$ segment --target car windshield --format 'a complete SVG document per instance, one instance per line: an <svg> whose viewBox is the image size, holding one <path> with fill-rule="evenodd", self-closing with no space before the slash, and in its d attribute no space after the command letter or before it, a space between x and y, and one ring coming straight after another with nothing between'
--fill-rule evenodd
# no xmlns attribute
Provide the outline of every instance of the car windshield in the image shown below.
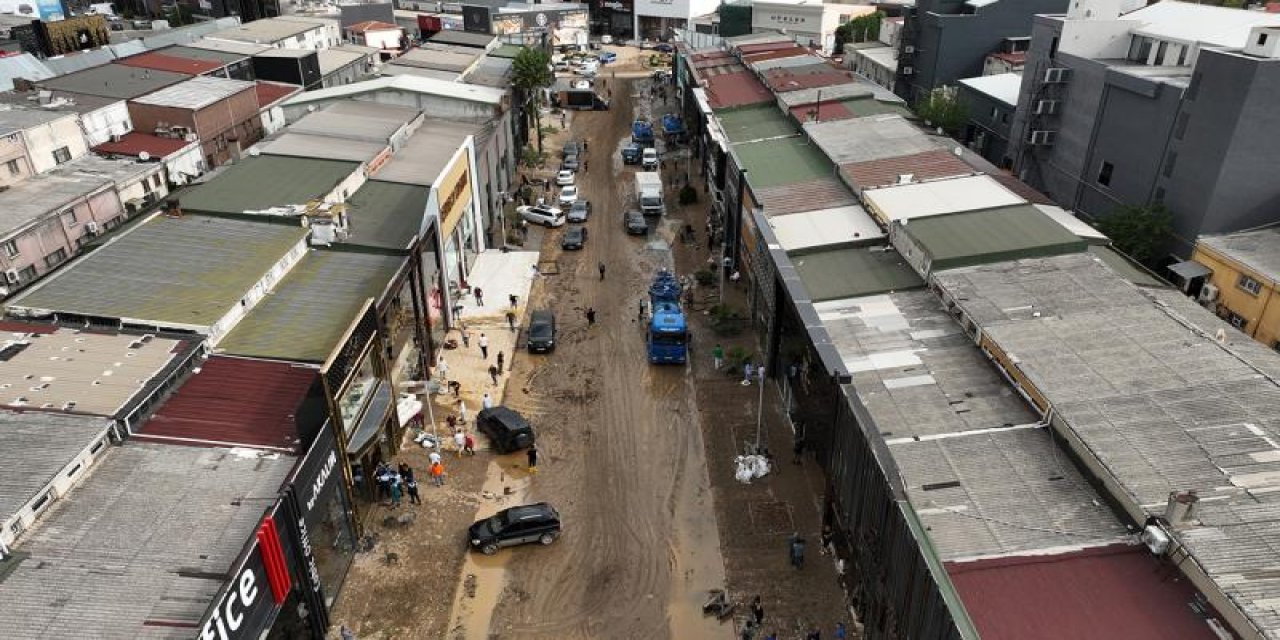
<svg viewBox="0 0 1280 640"><path fill-rule="evenodd" d="M573 204L571 209L573 212L577 212L581 213L586 211L587 206L585 201L579 200Z"/></svg>
<svg viewBox="0 0 1280 640"><path fill-rule="evenodd" d="M552 336L551 325L548 323L533 323L529 330L530 337L543 338L548 338Z"/></svg>
<svg viewBox="0 0 1280 640"><path fill-rule="evenodd" d="M493 532L499 532L506 526L505 513L500 513L487 519L488 528Z"/></svg>

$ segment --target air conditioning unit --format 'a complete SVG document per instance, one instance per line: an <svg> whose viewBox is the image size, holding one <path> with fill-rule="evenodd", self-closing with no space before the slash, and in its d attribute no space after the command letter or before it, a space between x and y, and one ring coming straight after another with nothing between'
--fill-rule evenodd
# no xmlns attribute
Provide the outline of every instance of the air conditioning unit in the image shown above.
<svg viewBox="0 0 1280 640"><path fill-rule="evenodd" d="M1169 535L1158 526L1154 525L1148 525L1142 530L1141 539L1151 553L1157 556L1162 556L1167 552L1171 542Z"/></svg>
<svg viewBox="0 0 1280 640"><path fill-rule="evenodd" d="M1044 80L1045 83L1064 83L1069 80L1071 72L1071 68L1050 68L1045 71Z"/></svg>
<svg viewBox="0 0 1280 640"><path fill-rule="evenodd" d="M5 277L7 282L13 284L20 284L20 276L18 270L14 269L9 269L5 271Z"/></svg>
<svg viewBox="0 0 1280 640"><path fill-rule="evenodd" d="M1209 304L1216 301L1220 293L1218 287L1210 283L1205 283L1202 287L1198 295L1198 302L1202 304Z"/></svg>
<svg viewBox="0 0 1280 640"><path fill-rule="evenodd" d="M915 51L915 47L912 45L905 45L903 48L903 52L907 54L913 54Z"/></svg>
<svg viewBox="0 0 1280 640"><path fill-rule="evenodd" d="M1056 136L1056 131L1048 130L1037 130L1031 132L1028 141L1029 144L1036 145L1051 145L1054 143Z"/></svg>
<svg viewBox="0 0 1280 640"><path fill-rule="evenodd" d="M111 134L110 139L113 142L117 142L115 143L121 142L123 138L123 134Z"/></svg>
<svg viewBox="0 0 1280 640"><path fill-rule="evenodd" d="M85 223L85 228L88 233L92 235L96 235L99 231L99 224L95 221L89 221Z"/></svg>
<svg viewBox="0 0 1280 640"><path fill-rule="evenodd" d="M1036 104L1034 114L1044 115L1057 114L1059 106L1059 101L1055 100L1039 100Z"/></svg>
<svg viewBox="0 0 1280 640"><path fill-rule="evenodd" d="M186 133L183 137L184 140L190 142L194 142L198 140L198 136L194 133Z"/></svg>
<svg viewBox="0 0 1280 640"><path fill-rule="evenodd" d="M906 66L902 68L902 75L914 75L914 68L911 66Z"/></svg>

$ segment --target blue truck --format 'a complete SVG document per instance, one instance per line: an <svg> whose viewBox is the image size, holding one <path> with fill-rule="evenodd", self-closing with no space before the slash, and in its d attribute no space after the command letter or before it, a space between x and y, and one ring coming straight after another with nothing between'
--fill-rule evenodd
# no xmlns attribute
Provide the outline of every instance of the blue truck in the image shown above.
<svg viewBox="0 0 1280 640"><path fill-rule="evenodd" d="M666 137L670 140L678 141L683 139L686 133L685 127L682 119L678 114L670 113L663 116L662 121L663 130Z"/></svg>
<svg viewBox="0 0 1280 640"><path fill-rule="evenodd" d="M643 147L654 146L654 132L651 123L646 120L638 119L632 124L632 142Z"/></svg>
<svg viewBox="0 0 1280 640"><path fill-rule="evenodd" d="M681 306L682 285L672 272L665 270L660 270L649 287L649 294L652 312L649 324L646 330L646 338L649 361L653 364L683 364L687 362L689 343L689 333L686 319Z"/></svg>

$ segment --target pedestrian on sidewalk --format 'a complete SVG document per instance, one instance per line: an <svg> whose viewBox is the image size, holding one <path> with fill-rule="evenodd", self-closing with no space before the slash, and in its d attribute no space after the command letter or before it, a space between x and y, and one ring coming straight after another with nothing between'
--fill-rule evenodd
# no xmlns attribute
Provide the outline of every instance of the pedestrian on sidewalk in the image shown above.
<svg viewBox="0 0 1280 640"><path fill-rule="evenodd" d="M421 504L421 501L416 480L410 479L405 482L405 484L410 500L411 504Z"/></svg>
<svg viewBox="0 0 1280 640"><path fill-rule="evenodd" d="M438 357L436 367L436 373L440 380L447 380L447 377L449 369L448 365L443 355Z"/></svg>
<svg viewBox="0 0 1280 640"><path fill-rule="evenodd" d="M793 567L798 570L802 569L804 562L805 540L798 532L794 532L789 539L790 562Z"/></svg>
<svg viewBox="0 0 1280 640"><path fill-rule="evenodd" d="M478 341L478 345L481 351L482 355L482 359L487 359L488 350L489 342L486 334L482 332L479 337Z"/></svg>
<svg viewBox="0 0 1280 640"><path fill-rule="evenodd" d="M445 482L445 471L442 462L435 462L430 469L430 474L433 482L436 487L443 487Z"/></svg>
<svg viewBox="0 0 1280 640"><path fill-rule="evenodd" d="M833 541L833 533L830 525L824 525L820 537L820 555L834 554Z"/></svg>
<svg viewBox="0 0 1280 640"><path fill-rule="evenodd" d="M461 329L460 331L463 344L465 348L469 348L470 334L466 329Z"/></svg>
<svg viewBox="0 0 1280 640"><path fill-rule="evenodd" d="M460 319L464 306L460 301L457 301L452 307L453 316L457 319Z"/></svg>
<svg viewBox="0 0 1280 640"><path fill-rule="evenodd" d="M465 434L464 447L464 453L473 456L475 455L475 440L472 434L468 432Z"/></svg>
<svg viewBox="0 0 1280 640"><path fill-rule="evenodd" d="M462 429L459 429L454 432L453 436L457 457L461 458L465 445L465 435Z"/></svg>
<svg viewBox="0 0 1280 640"><path fill-rule="evenodd" d="M719 371L723 365L724 355L724 350L721 344L717 343L713 348L712 352L713 360L713 366L715 370Z"/></svg>
<svg viewBox="0 0 1280 640"><path fill-rule="evenodd" d="M398 471L401 478L407 482L414 478L414 473L411 467L405 463L401 463L398 467Z"/></svg>
<svg viewBox="0 0 1280 640"><path fill-rule="evenodd" d="M504 363L505 359L504 352L500 351L497 353L496 360L497 371L500 376L504 371Z"/></svg>
<svg viewBox="0 0 1280 640"><path fill-rule="evenodd" d="M458 422L456 415L451 414L446 417L447 426L451 432L456 431Z"/></svg>
<svg viewBox="0 0 1280 640"><path fill-rule="evenodd" d="M448 381L448 387L450 391L456 397L460 397L461 382L454 380L452 381Z"/></svg>
<svg viewBox="0 0 1280 640"><path fill-rule="evenodd" d="M461 425L465 426L467 422L467 410L466 406L465 401L461 400L460 399L458 409L459 421Z"/></svg>
<svg viewBox="0 0 1280 640"><path fill-rule="evenodd" d="M488 372L491 377L492 382L493 386L498 386L499 368L495 365L489 365Z"/></svg>
<svg viewBox="0 0 1280 640"><path fill-rule="evenodd" d="M593 307L588 307L585 313L589 326L593 326L595 322L596 316L596 312Z"/></svg>
<svg viewBox="0 0 1280 640"><path fill-rule="evenodd" d="M598 269L601 281L605 280L606 268L606 264L602 261L598 263Z"/></svg>
<svg viewBox="0 0 1280 640"><path fill-rule="evenodd" d="M439 445L437 443L437 449L429 453L429 468L435 464L441 462L442 457L438 450Z"/></svg>
<svg viewBox="0 0 1280 640"><path fill-rule="evenodd" d="M493 408L493 402L492 398L488 393L484 393L482 397L482 409L489 409Z"/></svg>
<svg viewBox="0 0 1280 640"><path fill-rule="evenodd" d="M750 611L756 625L758 626L763 624L765 613L761 600L761 596L757 595L754 598L750 606Z"/></svg>
<svg viewBox="0 0 1280 640"><path fill-rule="evenodd" d="M510 330L514 332L516 329L516 315L514 311L508 310L505 315Z"/></svg>
<svg viewBox="0 0 1280 640"><path fill-rule="evenodd" d="M531 444L526 453L528 465L528 471L531 473L537 473L538 452L536 444Z"/></svg>
<svg viewBox="0 0 1280 640"><path fill-rule="evenodd" d="M754 371L754 365L748 360L744 365L744 377L741 383L744 386L750 386Z"/></svg>
<svg viewBox="0 0 1280 640"><path fill-rule="evenodd" d="M401 479L397 476L392 478L390 486L391 508L397 508L400 504L402 497Z"/></svg>
<svg viewBox="0 0 1280 640"><path fill-rule="evenodd" d="M481 287L473 287L473 295L475 299L477 306L483 307L483 293Z"/></svg>

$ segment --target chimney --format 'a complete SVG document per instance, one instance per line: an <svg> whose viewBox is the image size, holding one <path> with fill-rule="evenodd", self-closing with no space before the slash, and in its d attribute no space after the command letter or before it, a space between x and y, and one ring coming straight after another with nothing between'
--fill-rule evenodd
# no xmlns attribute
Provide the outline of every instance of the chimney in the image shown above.
<svg viewBox="0 0 1280 640"><path fill-rule="evenodd" d="M1199 498L1195 490L1170 492L1164 516L1169 525L1176 529L1185 528L1192 525L1198 512L1198 504Z"/></svg>

